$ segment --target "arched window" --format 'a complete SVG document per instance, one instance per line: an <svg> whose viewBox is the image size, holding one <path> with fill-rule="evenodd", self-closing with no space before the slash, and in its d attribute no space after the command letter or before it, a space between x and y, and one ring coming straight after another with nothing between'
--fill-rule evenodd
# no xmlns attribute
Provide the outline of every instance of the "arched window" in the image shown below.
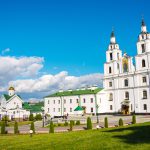
<svg viewBox="0 0 150 150"><path fill-rule="evenodd" d="M109 73L112 73L112 70L110 66L109 69Z"/></svg>
<svg viewBox="0 0 150 150"><path fill-rule="evenodd" d="M147 91L145 89L143 92L143 99L147 99Z"/></svg>
<svg viewBox="0 0 150 150"><path fill-rule="evenodd" d="M145 45L143 44L141 45L142 51L143 54L145 51Z"/></svg>
<svg viewBox="0 0 150 150"><path fill-rule="evenodd" d="M146 67L145 60L143 58L142 63L142 67Z"/></svg>
<svg viewBox="0 0 150 150"><path fill-rule="evenodd" d="M113 56L111 52L110 55L110 60L113 60Z"/></svg>
<svg viewBox="0 0 150 150"><path fill-rule="evenodd" d="M125 79L124 82L124 86L127 87L128 87L128 79Z"/></svg>
<svg viewBox="0 0 150 150"><path fill-rule="evenodd" d="M129 100L129 92L125 92L125 99L128 100Z"/></svg>
<svg viewBox="0 0 150 150"><path fill-rule="evenodd" d="M109 98L110 101L114 100L113 99L113 95L114 94L110 93Z"/></svg>

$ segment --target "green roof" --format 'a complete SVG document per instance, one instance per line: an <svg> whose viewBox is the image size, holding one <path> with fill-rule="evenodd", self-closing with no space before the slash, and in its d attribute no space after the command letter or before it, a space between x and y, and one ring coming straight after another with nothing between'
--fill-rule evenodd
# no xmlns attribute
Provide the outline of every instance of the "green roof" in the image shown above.
<svg viewBox="0 0 150 150"><path fill-rule="evenodd" d="M7 101L15 95L10 96L7 94L3 94L4 98L5 96L6 101ZM21 99L22 99L20 95L16 95Z"/></svg>
<svg viewBox="0 0 150 150"><path fill-rule="evenodd" d="M58 92L47 96L44 98L49 97L53 97L66 96L82 95L91 94L95 94L102 90L102 88L97 88L94 90L88 89L82 90L78 90L68 91Z"/></svg>
<svg viewBox="0 0 150 150"><path fill-rule="evenodd" d="M80 111L84 110L81 106L77 106L74 110L75 111Z"/></svg>
<svg viewBox="0 0 150 150"><path fill-rule="evenodd" d="M22 106L24 109L29 110L31 109L31 107L28 102L24 102Z"/></svg>

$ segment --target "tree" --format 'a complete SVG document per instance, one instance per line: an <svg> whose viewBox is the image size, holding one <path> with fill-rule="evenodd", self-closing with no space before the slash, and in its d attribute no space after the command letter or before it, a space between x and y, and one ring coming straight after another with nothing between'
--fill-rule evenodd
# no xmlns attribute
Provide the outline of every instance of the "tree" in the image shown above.
<svg viewBox="0 0 150 150"><path fill-rule="evenodd" d="M87 130L93 129L92 128L92 122L90 117L88 117L87 120Z"/></svg>
<svg viewBox="0 0 150 150"><path fill-rule="evenodd" d="M132 124L136 124L136 116L134 114L132 117Z"/></svg>
<svg viewBox="0 0 150 150"><path fill-rule="evenodd" d="M29 121L33 121L34 119L34 118L33 114L30 114L29 119Z"/></svg>
<svg viewBox="0 0 150 150"><path fill-rule="evenodd" d="M54 125L52 121L51 120L50 125L49 133L54 133Z"/></svg>
<svg viewBox="0 0 150 150"><path fill-rule="evenodd" d="M1 126L1 134L6 134L7 133L5 129L6 128L6 124L5 121L2 121Z"/></svg>
<svg viewBox="0 0 150 150"><path fill-rule="evenodd" d="M14 134L18 134L19 132L18 127L18 123L19 122L15 121L14 126Z"/></svg>
<svg viewBox="0 0 150 150"><path fill-rule="evenodd" d="M104 119L104 127L107 128L108 128L108 118L106 116Z"/></svg>
<svg viewBox="0 0 150 150"><path fill-rule="evenodd" d="M71 119L70 124L70 131L74 130L73 129L73 121Z"/></svg>
<svg viewBox="0 0 150 150"><path fill-rule="evenodd" d="M36 114L35 119L36 120L42 120L42 115L40 114Z"/></svg>
<svg viewBox="0 0 150 150"><path fill-rule="evenodd" d="M123 121L121 117L119 120L119 126L123 126Z"/></svg>
<svg viewBox="0 0 150 150"><path fill-rule="evenodd" d="M32 121L31 123L30 130L34 131L32 132L35 133L35 131L34 122Z"/></svg>
<svg viewBox="0 0 150 150"><path fill-rule="evenodd" d="M80 125L80 120L77 120L76 123L76 125Z"/></svg>

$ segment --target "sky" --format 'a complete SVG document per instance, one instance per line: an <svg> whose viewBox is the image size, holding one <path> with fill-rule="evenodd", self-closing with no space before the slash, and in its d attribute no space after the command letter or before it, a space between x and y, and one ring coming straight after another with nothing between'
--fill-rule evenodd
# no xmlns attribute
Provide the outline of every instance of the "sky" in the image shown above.
<svg viewBox="0 0 150 150"><path fill-rule="evenodd" d="M126 51L128 55L135 56L136 54L136 47L137 37L140 32L141 21L142 15L149 30L150 24L150 15L149 10L150 4L150 0L62 0L12 0L0 0L0 49L1 52L0 57L0 93L6 93L8 86L13 85L18 93L26 100L33 99L40 99L50 93L63 89L65 90L70 88L72 89L84 86L90 86L96 84L102 87L103 69L103 65L106 60L105 54L110 40L110 33L114 27L116 38L121 50Z"/></svg>

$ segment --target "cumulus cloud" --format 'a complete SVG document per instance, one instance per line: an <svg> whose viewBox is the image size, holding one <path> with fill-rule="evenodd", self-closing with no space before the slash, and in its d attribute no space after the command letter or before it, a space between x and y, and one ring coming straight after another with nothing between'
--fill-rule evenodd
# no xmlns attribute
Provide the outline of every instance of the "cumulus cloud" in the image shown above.
<svg viewBox="0 0 150 150"><path fill-rule="evenodd" d="M16 57L4 56L0 56L0 76L1 86L2 86L6 85L9 81L24 78L30 78L36 76L39 72L39 70L43 67L43 63L44 59L41 57Z"/></svg>
<svg viewBox="0 0 150 150"><path fill-rule="evenodd" d="M7 49L2 50L1 54L4 55L6 53L10 52L10 48L5 48Z"/></svg>
<svg viewBox="0 0 150 150"><path fill-rule="evenodd" d="M10 84L14 85L16 89L18 92L31 93L35 93L35 95L39 92L52 93L61 89L65 90L69 89L73 89L82 87L95 85L102 86L102 81L103 75L98 73L86 75L80 76L79 77L75 76L70 76L69 77L68 72L64 71L61 72L55 75L51 75L51 74L44 75L36 79L31 79L19 80L11 81Z"/></svg>

